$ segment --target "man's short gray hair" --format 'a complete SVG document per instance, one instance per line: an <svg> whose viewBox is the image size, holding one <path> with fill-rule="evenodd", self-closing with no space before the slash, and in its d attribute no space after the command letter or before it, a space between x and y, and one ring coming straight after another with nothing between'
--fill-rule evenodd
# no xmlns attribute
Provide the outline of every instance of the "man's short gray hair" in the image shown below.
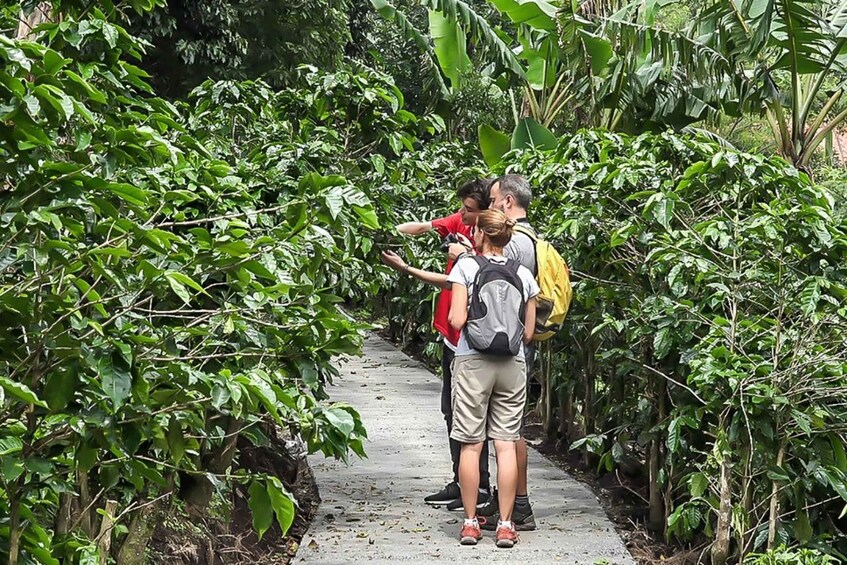
<svg viewBox="0 0 847 565"><path fill-rule="evenodd" d="M514 174L507 174L499 178L495 181L499 186L499 191L501 196L512 195L519 206L525 210L529 209L532 199L532 192L529 184L523 176Z"/></svg>

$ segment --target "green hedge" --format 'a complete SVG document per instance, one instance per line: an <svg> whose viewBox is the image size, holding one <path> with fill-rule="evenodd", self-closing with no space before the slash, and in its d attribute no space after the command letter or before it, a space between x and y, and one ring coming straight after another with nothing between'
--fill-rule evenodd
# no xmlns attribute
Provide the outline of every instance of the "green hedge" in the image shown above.
<svg viewBox="0 0 847 565"><path fill-rule="evenodd" d="M738 561L747 553L783 544L815 547L838 555L846 550L847 457L845 453L847 317L846 224L834 215L834 195L780 159L729 151L707 140L667 134L628 137L597 131L584 131L562 141L556 151L516 156L509 168L527 175L538 194L531 215L568 259L575 283L575 302L564 334L551 345L552 365L541 410L548 434L564 437L572 448L592 453L602 472L622 468L647 476L650 527L685 542L712 541L713 562Z"/></svg>

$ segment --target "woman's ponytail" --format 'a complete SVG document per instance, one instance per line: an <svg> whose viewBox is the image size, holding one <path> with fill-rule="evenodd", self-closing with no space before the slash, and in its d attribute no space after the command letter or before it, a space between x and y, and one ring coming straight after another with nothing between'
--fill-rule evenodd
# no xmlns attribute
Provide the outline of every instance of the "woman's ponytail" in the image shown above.
<svg viewBox="0 0 847 565"><path fill-rule="evenodd" d="M514 231L515 221L506 217L504 213L498 210L488 210L483 212L478 216L477 223L477 228L483 232L492 246L499 248L505 247L510 241Z"/></svg>

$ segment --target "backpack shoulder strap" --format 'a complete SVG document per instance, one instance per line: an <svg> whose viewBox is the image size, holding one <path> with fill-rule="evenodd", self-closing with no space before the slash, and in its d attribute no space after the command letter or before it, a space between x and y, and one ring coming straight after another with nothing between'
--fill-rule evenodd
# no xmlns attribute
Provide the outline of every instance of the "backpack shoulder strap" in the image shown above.
<svg viewBox="0 0 847 565"><path fill-rule="evenodd" d="M531 227L517 223L514 227L515 231L523 234L528 236L533 242L537 243L539 239L537 234Z"/></svg>
<svg viewBox="0 0 847 565"><path fill-rule="evenodd" d="M519 262L508 258L507 259L504 265L512 272L517 275L520 267L521 266Z"/></svg>
<svg viewBox="0 0 847 565"><path fill-rule="evenodd" d="M530 238L533 243L534 251L535 277L537 277L540 271L539 267L538 252L538 244L540 240L536 232L531 226L518 223L514 227L515 231L523 234Z"/></svg>

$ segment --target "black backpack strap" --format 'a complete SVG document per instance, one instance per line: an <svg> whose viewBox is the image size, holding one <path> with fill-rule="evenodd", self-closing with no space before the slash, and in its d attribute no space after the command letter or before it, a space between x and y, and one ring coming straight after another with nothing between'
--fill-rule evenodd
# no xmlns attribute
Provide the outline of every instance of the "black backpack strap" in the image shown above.
<svg viewBox="0 0 847 565"><path fill-rule="evenodd" d="M476 262L481 270L484 266L488 264L489 262L484 256L480 255L473 255L472 257Z"/></svg>
<svg viewBox="0 0 847 565"><path fill-rule="evenodd" d="M515 274L517 275L520 267L521 265L519 262L512 259L507 258L505 265L506 266Z"/></svg>

